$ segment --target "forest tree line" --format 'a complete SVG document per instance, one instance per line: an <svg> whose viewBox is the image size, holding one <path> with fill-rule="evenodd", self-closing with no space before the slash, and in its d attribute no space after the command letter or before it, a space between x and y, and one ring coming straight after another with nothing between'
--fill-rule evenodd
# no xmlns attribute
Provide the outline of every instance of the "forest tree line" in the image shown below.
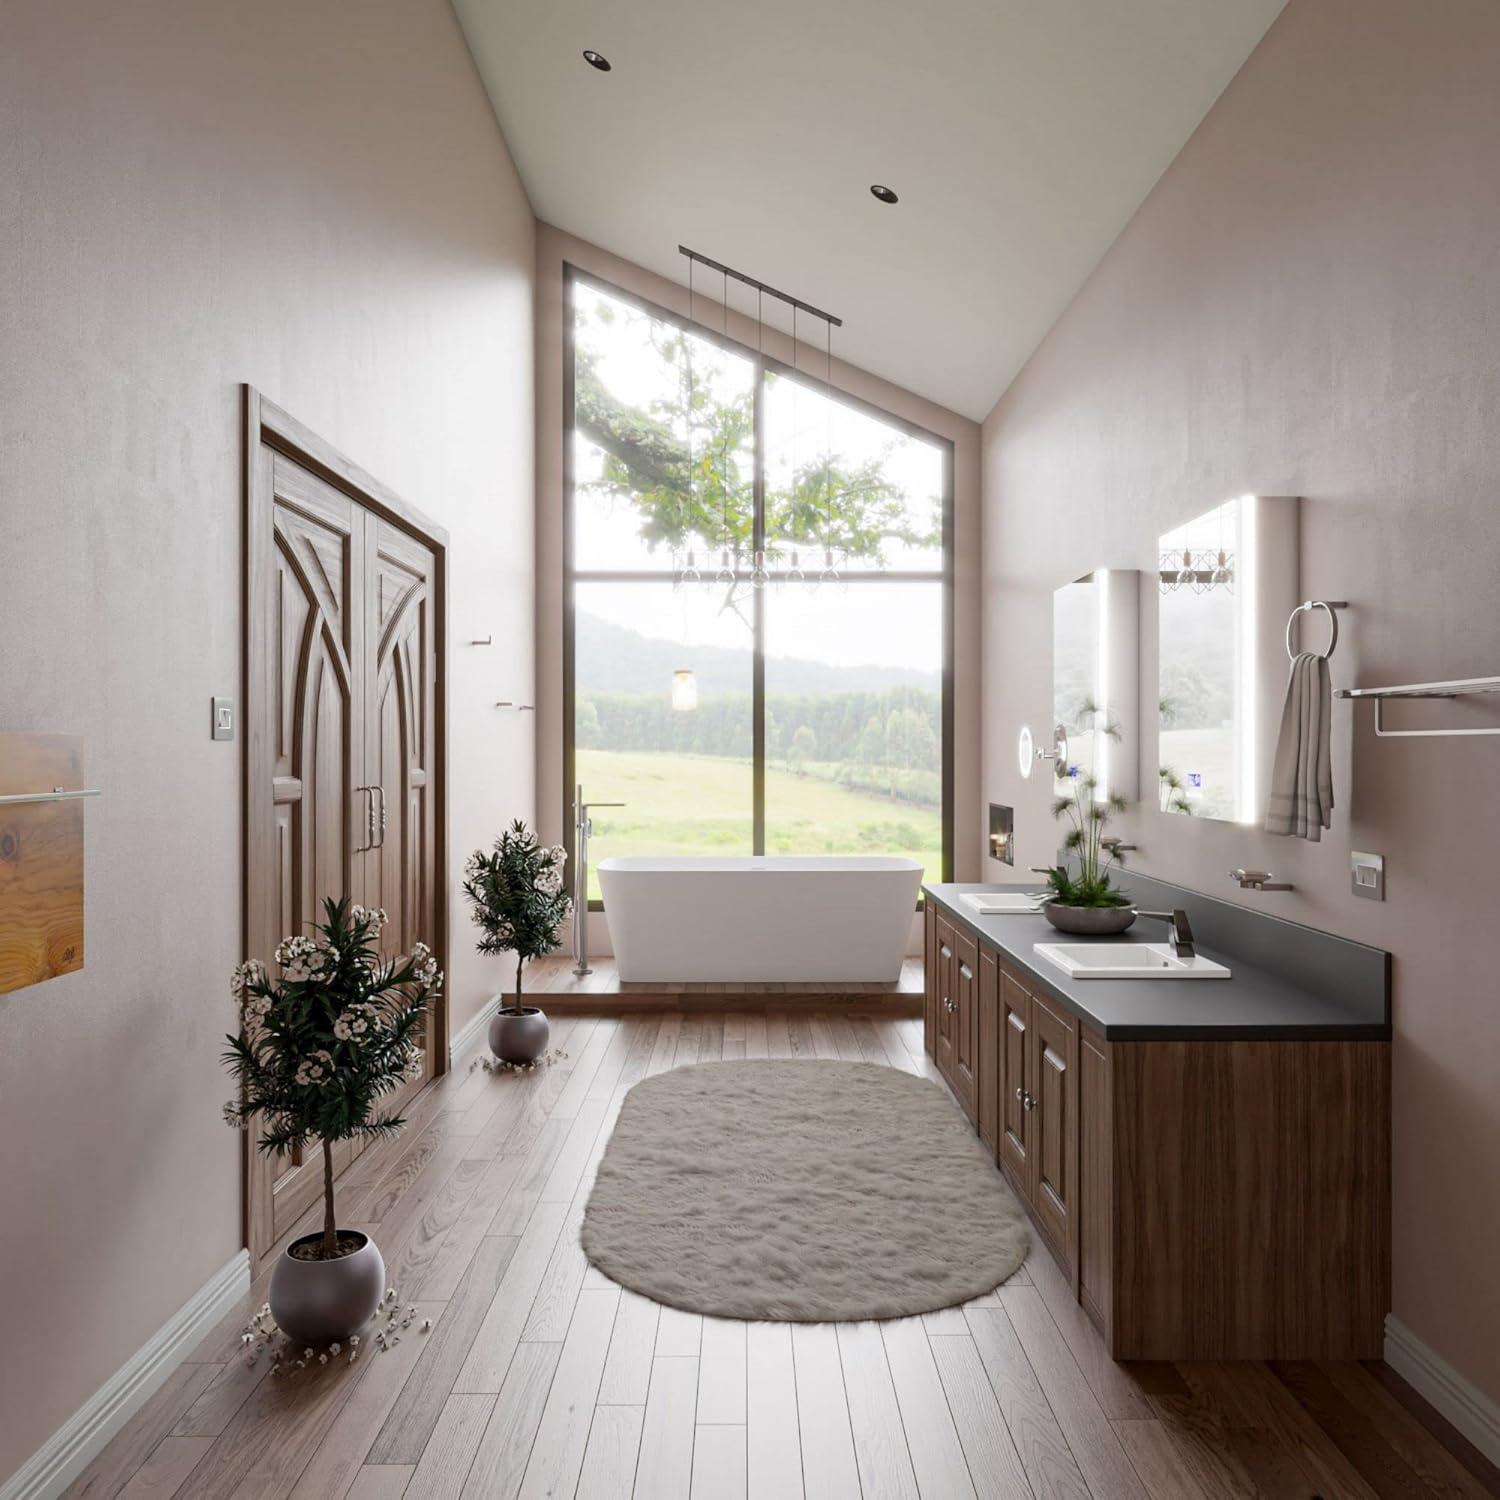
<svg viewBox="0 0 1500 1500"><path fill-rule="evenodd" d="M884 691L855 691L806 697L766 695L766 753L768 763L781 764L794 773L824 776L850 788L930 807L941 804L941 695L934 691L906 688ZM706 696L692 712L675 711L661 694L579 692L576 703L575 735L577 747L633 752L660 752L750 759L752 747L752 705L749 693Z"/></svg>

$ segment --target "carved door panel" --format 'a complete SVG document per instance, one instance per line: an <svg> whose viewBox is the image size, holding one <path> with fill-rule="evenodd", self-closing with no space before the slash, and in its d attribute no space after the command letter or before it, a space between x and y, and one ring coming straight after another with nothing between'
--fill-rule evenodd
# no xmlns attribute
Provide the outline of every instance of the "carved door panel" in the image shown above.
<svg viewBox="0 0 1500 1500"><path fill-rule="evenodd" d="M246 755L245 954L269 963L282 936L307 931L328 896L386 909L389 919L381 944L388 955L406 952L420 938L443 960L441 693L441 533L252 392L248 398L246 533ZM267 1159L251 1142L245 1170L247 1240L257 1264L312 1205L322 1189L320 1149ZM423 1073L384 1102L399 1109L440 1067L441 1016L433 1014L425 1031ZM345 1142L334 1153L340 1172L359 1155L362 1142Z"/></svg>
<svg viewBox="0 0 1500 1500"><path fill-rule="evenodd" d="M247 724L255 767L249 792L251 835L261 853L249 899L248 953L268 963L280 938L309 931L328 895L337 899L353 892L355 850L368 833L364 798L356 791L363 779L364 691L364 514L353 501L308 471L263 448L255 457L270 467L273 496L262 586L252 597L265 648L256 720ZM258 1175L252 1242L267 1248L295 1222L321 1193L321 1152L313 1147L271 1158L255 1150L251 1170ZM334 1160L341 1168L355 1155L350 1143L341 1143Z"/></svg>
<svg viewBox="0 0 1500 1500"><path fill-rule="evenodd" d="M362 856L362 900L367 906L384 908L389 918L381 945L388 956L409 953L419 940L436 949L436 825L430 773L434 763L436 643L434 627L436 560L431 549L376 517L370 517L366 533L367 627L371 650L370 712L366 724L366 769L376 802L376 846ZM406 1085L391 1101L399 1106L433 1075L436 1017L430 1013L422 1043L426 1061L422 1075Z"/></svg>

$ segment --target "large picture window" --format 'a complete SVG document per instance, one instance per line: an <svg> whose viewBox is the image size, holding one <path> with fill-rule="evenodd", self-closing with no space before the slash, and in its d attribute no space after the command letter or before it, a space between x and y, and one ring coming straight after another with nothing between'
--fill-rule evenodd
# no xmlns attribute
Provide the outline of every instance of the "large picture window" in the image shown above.
<svg viewBox="0 0 1500 1500"><path fill-rule="evenodd" d="M589 801L625 804L595 813L592 861L619 854L908 854L922 861L928 879L950 874L949 703L951 446L836 392L822 382L572 272L566 397L567 797L581 783Z"/></svg>

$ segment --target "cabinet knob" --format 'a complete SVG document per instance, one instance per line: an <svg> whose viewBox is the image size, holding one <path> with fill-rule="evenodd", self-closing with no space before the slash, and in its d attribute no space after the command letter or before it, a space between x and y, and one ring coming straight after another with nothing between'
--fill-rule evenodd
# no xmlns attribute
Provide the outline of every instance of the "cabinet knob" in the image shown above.
<svg viewBox="0 0 1500 1500"><path fill-rule="evenodd" d="M1022 1099L1023 1109L1029 1111L1034 1109L1037 1103L1036 1099L1027 1092Z"/></svg>
<svg viewBox="0 0 1500 1500"><path fill-rule="evenodd" d="M1015 1090L1015 1098L1020 1101L1024 1102L1025 1096L1025 1090L1019 1086Z"/></svg>

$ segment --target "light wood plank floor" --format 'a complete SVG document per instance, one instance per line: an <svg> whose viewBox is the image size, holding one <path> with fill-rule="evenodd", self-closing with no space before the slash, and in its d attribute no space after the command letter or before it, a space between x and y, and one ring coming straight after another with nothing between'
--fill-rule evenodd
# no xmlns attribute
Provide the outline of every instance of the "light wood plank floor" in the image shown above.
<svg viewBox="0 0 1500 1500"><path fill-rule="evenodd" d="M402 1301L434 1324L424 1336L415 1322L394 1351L274 1379L237 1358L239 1326L265 1296L263 1285L171 1377L69 1492L75 1495L374 1497L796 1497L1139 1496L1488 1495L1500 1478L1382 1365L1114 1365L1042 1246L1009 1283L966 1307L899 1321L834 1325L748 1324L686 1315L620 1289L586 1264L576 1237L589 1183L626 1090L642 1076L703 1059L781 1056L865 1059L925 1074L920 1025L876 1005L817 1009L770 1006L704 1013L679 1010L558 1017L555 1032L567 1059L533 1076L495 1076L460 1065L420 1097L404 1136L366 1151L341 1186L343 1219L375 1233Z"/></svg>

